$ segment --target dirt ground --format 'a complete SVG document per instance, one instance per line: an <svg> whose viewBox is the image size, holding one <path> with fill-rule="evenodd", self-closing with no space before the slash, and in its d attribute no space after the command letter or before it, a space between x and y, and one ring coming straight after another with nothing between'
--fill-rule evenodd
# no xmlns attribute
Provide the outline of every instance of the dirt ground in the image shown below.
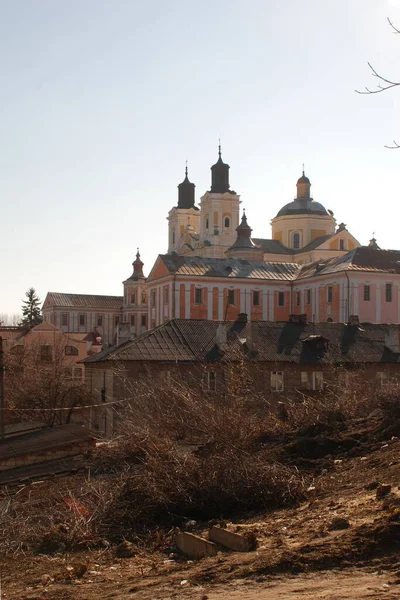
<svg viewBox="0 0 400 600"><path fill-rule="evenodd" d="M307 492L308 498L295 508L242 516L226 523L227 528L238 533L253 532L257 538L258 548L250 553L234 553L221 549L215 557L194 561L171 551L170 544L151 550L139 547L132 558L116 558L115 549L107 549L46 555L18 554L1 557L2 600L83 600L136 598L142 600L165 599L228 600L275 600L284 598L321 600L366 599L400 599L400 568L398 551L400 547L400 440L393 438L355 452L325 456ZM388 483L392 488L387 495L377 499L377 486ZM193 526L193 533L207 536L207 523L198 523ZM33 499L38 486L26 485Z"/></svg>

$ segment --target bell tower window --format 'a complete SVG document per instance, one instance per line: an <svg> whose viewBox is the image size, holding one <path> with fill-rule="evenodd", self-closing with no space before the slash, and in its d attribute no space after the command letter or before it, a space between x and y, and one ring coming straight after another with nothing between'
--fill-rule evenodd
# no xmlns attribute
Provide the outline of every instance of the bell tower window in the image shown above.
<svg viewBox="0 0 400 600"><path fill-rule="evenodd" d="M300 234L297 232L296 232L292 234L292 248L295 249L299 249L300 247Z"/></svg>
<svg viewBox="0 0 400 600"><path fill-rule="evenodd" d="M225 228L229 228L230 226L230 219L229 217L225 217L224 220L224 226Z"/></svg>

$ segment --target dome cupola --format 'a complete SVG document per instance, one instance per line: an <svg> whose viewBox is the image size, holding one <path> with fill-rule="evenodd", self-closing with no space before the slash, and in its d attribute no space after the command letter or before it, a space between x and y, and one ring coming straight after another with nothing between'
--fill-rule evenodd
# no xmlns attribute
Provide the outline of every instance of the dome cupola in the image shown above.
<svg viewBox="0 0 400 600"><path fill-rule="evenodd" d="M236 193L230 190L229 177L229 172L230 166L223 162L221 155L221 145L219 145L219 158L217 162L211 167L212 175L211 193L224 193L228 192L233 194Z"/></svg>
<svg viewBox="0 0 400 600"><path fill-rule="evenodd" d="M186 163L185 174L185 178L182 183L178 184L178 209L188 209L195 208L195 184L189 181L188 176L188 169Z"/></svg>

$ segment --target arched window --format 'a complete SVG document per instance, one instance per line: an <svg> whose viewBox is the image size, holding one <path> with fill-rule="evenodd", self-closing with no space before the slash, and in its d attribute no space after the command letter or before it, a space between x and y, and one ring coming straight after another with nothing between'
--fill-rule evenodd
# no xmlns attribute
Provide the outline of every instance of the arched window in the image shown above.
<svg viewBox="0 0 400 600"><path fill-rule="evenodd" d="M292 248L295 249L299 249L300 247L300 234L296 232L292 234Z"/></svg>
<svg viewBox="0 0 400 600"><path fill-rule="evenodd" d="M225 228L229 228L230 226L230 219L229 217L225 217L224 220L224 226Z"/></svg>

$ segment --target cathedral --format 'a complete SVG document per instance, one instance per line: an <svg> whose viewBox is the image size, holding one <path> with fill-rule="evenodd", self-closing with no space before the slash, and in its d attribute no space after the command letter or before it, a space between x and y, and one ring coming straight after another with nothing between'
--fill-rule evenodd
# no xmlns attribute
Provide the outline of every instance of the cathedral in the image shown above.
<svg viewBox="0 0 400 600"><path fill-rule="evenodd" d="M168 253L159 255L148 276L144 275L142 261L138 250L133 266L133 272L123 283L123 296L102 296L70 294L49 292L43 306L43 318L65 331L98 331L107 345L137 336L174 318L218 320L234 320L243 312L249 320L282 321L301 319L311 322L346 322L352 318L367 322L400 323L400 251L381 250L373 238L367 246L362 246L347 229L344 223L337 224L333 213L311 197L311 181L303 172L296 184L296 197L283 206L271 220L272 238L254 238L245 213L240 211L240 195L230 187L229 165L223 161L220 146L217 161L211 168L211 185L196 206L195 185L189 179L187 166L184 181L178 185L177 204L168 212Z"/></svg>

